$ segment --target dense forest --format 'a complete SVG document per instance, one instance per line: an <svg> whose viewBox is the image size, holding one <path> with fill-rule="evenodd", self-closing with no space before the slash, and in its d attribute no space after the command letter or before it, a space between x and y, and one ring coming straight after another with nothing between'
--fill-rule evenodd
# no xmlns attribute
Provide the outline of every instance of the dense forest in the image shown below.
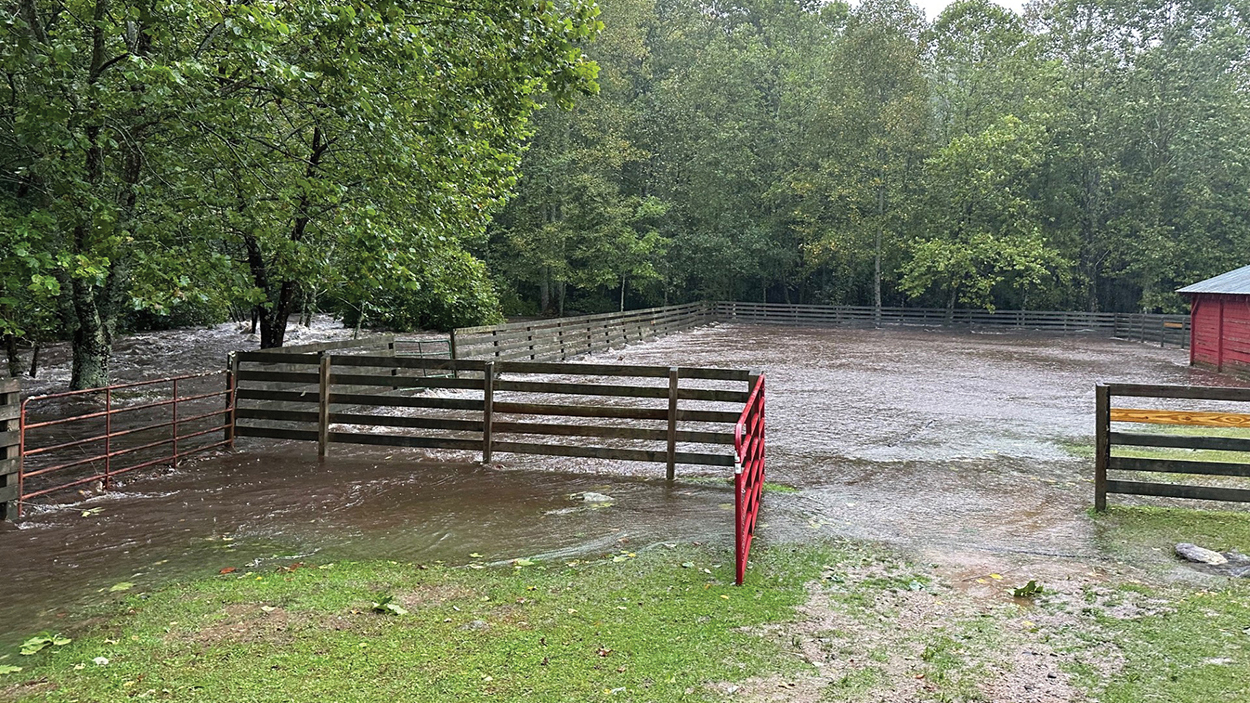
<svg viewBox="0 0 1250 703"><path fill-rule="evenodd" d="M535 119L537 132L523 162L519 193L490 228L490 240L471 249L488 263L512 308L529 312L626 307L703 298L779 302L1175 312L1184 304L1173 289L1250 262L1250 5L1217 1L1042 0L1019 15L985 0L957 0L931 22L905 0L864 0L857 5L799 0L600 0L605 31L587 50L600 67L601 90L569 112L543 110Z"/></svg>
<svg viewBox="0 0 1250 703"><path fill-rule="evenodd" d="M205 0L1 0L0 71L0 322L14 370L19 345L72 338L76 388L106 382L110 348L119 330L253 318L264 347L280 346L292 314L328 309L354 325L439 328L498 320L502 314L563 314L705 299L815 303L1100 310L1176 310L1173 288L1245 263L1250 247L1250 6L1218 1L1041 0L1021 16L983 0L958 0L930 22L906 0L865 0L857 5L809 0L553 0L473 4L401 0L373 2L221 3Z"/></svg>

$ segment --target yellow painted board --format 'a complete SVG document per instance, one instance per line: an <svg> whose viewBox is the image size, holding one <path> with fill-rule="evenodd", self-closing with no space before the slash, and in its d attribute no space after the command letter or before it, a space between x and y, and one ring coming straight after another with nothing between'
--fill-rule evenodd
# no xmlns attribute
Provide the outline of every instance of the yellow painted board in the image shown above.
<svg viewBox="0 0 1250 703"><path fill-rule="evenodd" d="M1211 412L1157 410L1112 408L1110 420L1114 422L1126 422L1173 425L1250 428L1250 414Z"/></svg>

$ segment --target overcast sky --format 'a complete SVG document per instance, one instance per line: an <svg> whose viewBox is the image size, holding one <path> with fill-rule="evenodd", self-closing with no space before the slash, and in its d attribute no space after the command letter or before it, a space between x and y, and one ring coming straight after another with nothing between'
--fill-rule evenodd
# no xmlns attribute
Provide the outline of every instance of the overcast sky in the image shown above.
<svg viewBox="0 0 1250 703"><path fill-rule="evenodd" d="M912 0L912 2L918 5L925 12L928 19L931 20L935 19L947 5L954 0ZM1024 3L1024 0L993 0L998 4L1013 10L1019 13Z"/></svg>

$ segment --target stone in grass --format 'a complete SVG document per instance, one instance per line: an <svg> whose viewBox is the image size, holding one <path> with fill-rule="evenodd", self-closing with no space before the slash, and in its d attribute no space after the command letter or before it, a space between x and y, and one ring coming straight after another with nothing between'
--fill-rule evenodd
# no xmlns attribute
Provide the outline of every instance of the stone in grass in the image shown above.
<svg viewBox="0 0 1250 703"><path fill-rule="evenodd" d="M1175 547L1175 551L1177 555L1191 562L1200 563L1211 565L1222 565L1227 564L1228 559L1220 553L1189 543L1178 543Z"/></svg>

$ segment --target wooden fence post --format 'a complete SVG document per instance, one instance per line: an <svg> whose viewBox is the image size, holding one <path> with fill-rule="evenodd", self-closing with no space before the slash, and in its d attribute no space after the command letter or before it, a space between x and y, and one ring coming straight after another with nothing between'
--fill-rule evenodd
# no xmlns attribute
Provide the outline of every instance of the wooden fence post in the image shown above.
<svg viewBox="0 0 1250 703"><path fill-rule="evenodd" d="M319 356L319 390L318 423L318 458L324 458L327 454L329 439L330 377L331 363L331 356L323 352Z"/></svg>
<svg viewBox="0 0 1250 703"><path fill-rule="evenodd" d="M667 422L667 458L666 479L671 485L675 479L675 465L678 407L678 393L679 371L678 367L669 367L669 385Z"/></svg>
<svg viewBox="0 0 1250 703"><path fill-rule="evenodd" d="M235 433L236 416L238 373L238 360L236 352L230 352L227 359L225 424L223 440L227 442L230 449L234 449L236 432Z"/></svg>
<svg viewBox="0 0 1250 703"><path fill-rule="evenodd" d="M495 362L488 362L484 364L483 387L483 434L482 463L489 463L492 456L493 426L493 389L495 377Z"/></svg>
<svg viewBox="0 0 1250 703"><path fill-rule="evenodd" d="M20 383L17 379L0 380L0 520L18 520L20 503L19 486L19 473L21 469L20 443L21 439L20 423L21 419Z"/></svg>
<svg viewBox="0 0 1250 703"><path fill-rule="evenodd" d="M1107 473L1110 456L1110 392L1108 387L1104 385L1097 385L1096 390L1096 412L1095 501L1095 510L1101 512L1106 511Z"/></svg>
<svg viewBox="0 0 1250 703"><path fill-rule="evenodd" d="M396 343L392 339L387 346L388 356L395 357L396 355ZM399 367L392 367L390 370L390 376L398 376L400 371ZM423 352L423 348L419 340L417 343L418 347L418 358L424 358ZM392 386L391 391L398 390L398 386ZM423 374L426 372L423 368Z"/></svg>

